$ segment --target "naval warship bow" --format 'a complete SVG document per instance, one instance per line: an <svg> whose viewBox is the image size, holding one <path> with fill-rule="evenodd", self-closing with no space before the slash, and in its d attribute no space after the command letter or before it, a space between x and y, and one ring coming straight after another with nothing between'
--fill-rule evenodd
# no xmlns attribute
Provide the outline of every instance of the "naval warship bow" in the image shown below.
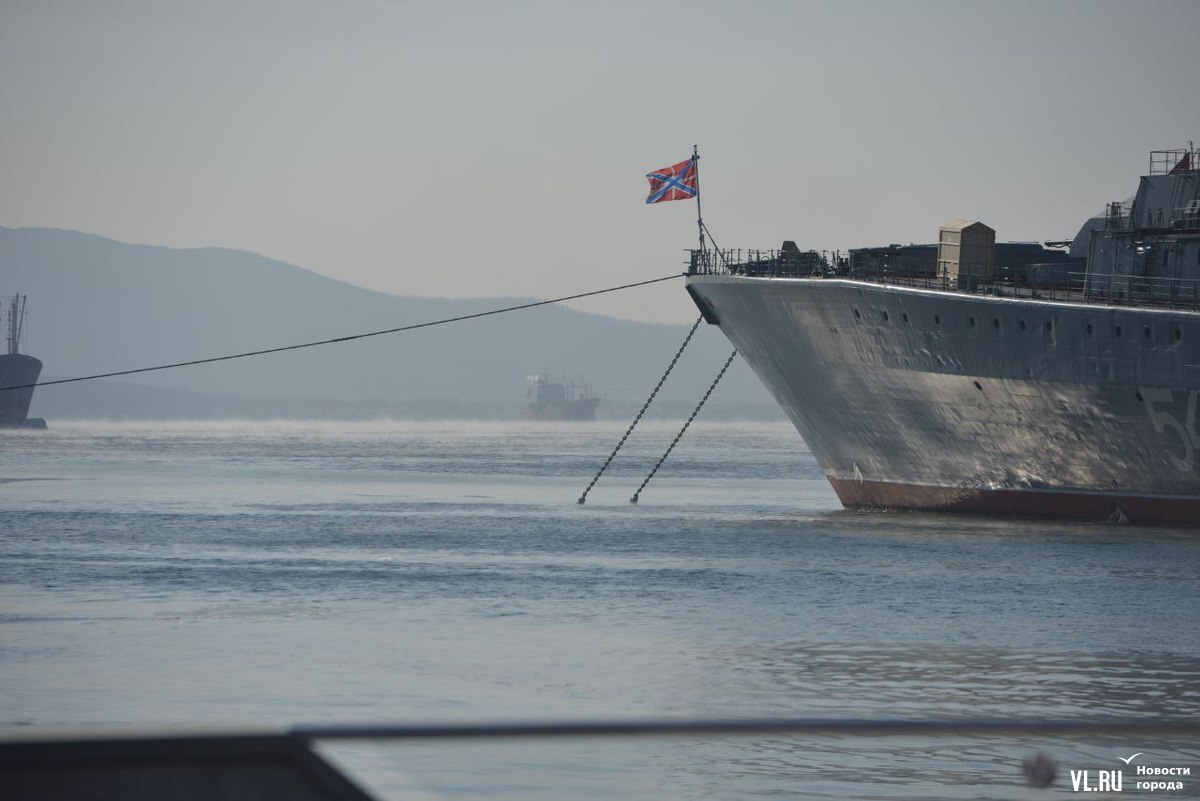
<svg viewBox="0 0 1200 801"><path fill-rule="evenodd" d="M1087 220L1070 243L995 243L995 232L981 222L960 219L941 227L938 244L864 249L832 257L787 243L778 251L693 250L685 283L707 322L719 326L789 416L845 507L921 509L1193 525L1200 520L1200 151L1188 149L1155 152L1132 200L1108 203L1104 213Z"/></svg>

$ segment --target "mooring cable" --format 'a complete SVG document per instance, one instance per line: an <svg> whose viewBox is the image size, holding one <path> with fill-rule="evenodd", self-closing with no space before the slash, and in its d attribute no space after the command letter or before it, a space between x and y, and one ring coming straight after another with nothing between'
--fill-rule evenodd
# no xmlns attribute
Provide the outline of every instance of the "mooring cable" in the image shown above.
<svg viewBox="0 0 1200 801"><path fill-rule="evenodd" d="M733 350L704 395L655 466L646 477L630 499L631 504L637 504L641 492L665 462L670 454L708 399L730 366L737 354L737 350Z"/></svg>
<svg viewBox="0 0 1200 801"><path fill-rule="evenodd" d="M579 498L576 504L583 505L586 501L586 497L609 466L647 410L670 374L704 318L700 316L693 325L669 364L666 370L621 438Z"/></svg>
<svg viewBox="0 0 1200 801"><path fill-rule="evenodd" d="M674 274L668 276L566 296L421 323L304 343L147 367L4 387L0 387L0 392L128 375L264 355L343 342L437 326L516 311L629 289L680 278L683 274Z"/></svg>
<svg viewBox="0 0 1200 801"><path fill-rule="evenodd" d="M719 247L708 228L707 225L701 222L701 227L704 232L712 243L715 251L718 257L727 269L729 267L729 263L724 252Z"/></svg>

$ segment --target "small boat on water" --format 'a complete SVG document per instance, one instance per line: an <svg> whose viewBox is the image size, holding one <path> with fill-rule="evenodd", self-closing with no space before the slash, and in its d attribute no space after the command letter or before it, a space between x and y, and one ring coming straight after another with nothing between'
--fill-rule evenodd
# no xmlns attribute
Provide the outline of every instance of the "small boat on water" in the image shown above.
<svg viewBox="0 0 1200 801"><path fill-rule="evenodd" d="M555 381L543 374L529 376L524 409L526 419L544 421L567 420L576 421L595 420L595 412L600 400L583 380L572 380L568 382Z"/></svg>

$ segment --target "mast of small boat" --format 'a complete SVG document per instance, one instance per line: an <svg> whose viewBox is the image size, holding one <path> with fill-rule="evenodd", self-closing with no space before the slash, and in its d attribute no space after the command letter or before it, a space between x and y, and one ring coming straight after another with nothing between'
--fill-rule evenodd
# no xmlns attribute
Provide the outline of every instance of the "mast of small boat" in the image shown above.
<svg viewBox="0 0 1200 801"><path fill-rule="evenodd" d="M24 318L26 297L18 294L11 297L8 315L8 328L7 347L9 355L18 354L19 340Z"/></svg>

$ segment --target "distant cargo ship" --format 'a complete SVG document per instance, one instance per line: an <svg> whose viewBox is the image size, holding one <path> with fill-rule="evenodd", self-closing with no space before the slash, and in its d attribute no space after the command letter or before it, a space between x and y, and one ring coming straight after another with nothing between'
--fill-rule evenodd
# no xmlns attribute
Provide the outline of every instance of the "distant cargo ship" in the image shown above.
<svg viewBox="0 0 1200 801"><path fill-rule="evenodd" d="M600 400L583 381L573 381L566 383L555 381L545 375L539 374L528 377L529 384L524 409L526 418L533 420L593 420Z"/></svg>
<svg viewBox="0 0 1200 801"><path fill-rule="evenodd" d="M47 423L43 419L27 417L33 394L33 385L37 382L42 366L41 360L18 352L25 315L26 296L14 295L10 301L8 315L7 353L0 356L0 428L45 428ZM8 387L22 387L18 389L5 389Z"/></svg>
<svg viewBox="0 0 1200 801"><path fill-rule="evenodd" d="M1200 525L1200 189L1199 150L1156 151L1132 201L1110 202L1104 213L1086 221L1066 252L996 245L994 231L978 221L957 220L942 226L938 245L859 250L843 261L789 246L775 252L694 251L686 287L708 322L719 326L787 413L846 507L928 509L1156 523Z"/></svg>

